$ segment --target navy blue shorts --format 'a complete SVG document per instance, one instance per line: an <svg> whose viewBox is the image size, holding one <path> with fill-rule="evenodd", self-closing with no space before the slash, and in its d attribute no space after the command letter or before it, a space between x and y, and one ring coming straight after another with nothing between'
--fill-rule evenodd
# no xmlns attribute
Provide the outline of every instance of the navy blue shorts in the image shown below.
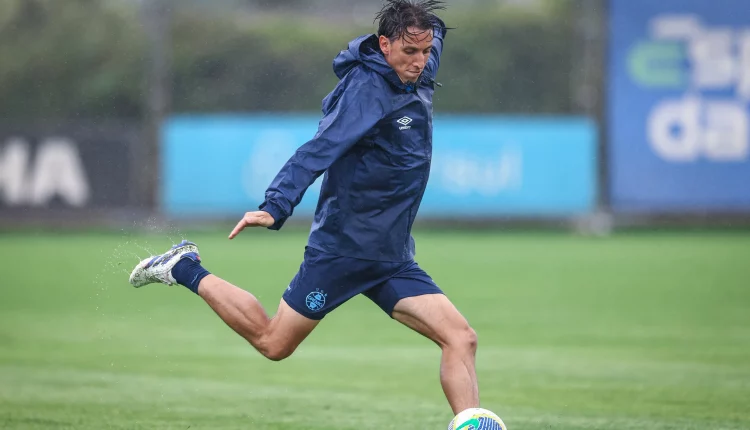
<svg viewBox="0 0 750 430"><path fill-rule="evenodd" d="M441 290L427 274L415 261L401 262L388 262L364 260L333 255L310 247L306 247L303 261L298 272L283 295L285 302L296 311L307 318L319 320L342 304L358 294L363 294L374 302L390 316L396 303L404 298L428 294L442 294Z"/></svg>

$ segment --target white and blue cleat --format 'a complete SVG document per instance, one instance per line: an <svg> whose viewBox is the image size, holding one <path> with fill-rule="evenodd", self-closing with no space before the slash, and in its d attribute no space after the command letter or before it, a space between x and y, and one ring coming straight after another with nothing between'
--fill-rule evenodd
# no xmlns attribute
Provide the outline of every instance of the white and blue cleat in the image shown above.
<svg viewBox="0 0 750 430"><path fill-rule="evenodd" d="M184 240L178 244L174 245L166 252L160 255L152 256L143 260L135 267L130 276L129 280L130 284L137 288L153 283L161 283L169 285L175 284L176 282L171 273L173 267L183 258L189 258L197 262L201 262L197 245L188 241Z"/></svg>

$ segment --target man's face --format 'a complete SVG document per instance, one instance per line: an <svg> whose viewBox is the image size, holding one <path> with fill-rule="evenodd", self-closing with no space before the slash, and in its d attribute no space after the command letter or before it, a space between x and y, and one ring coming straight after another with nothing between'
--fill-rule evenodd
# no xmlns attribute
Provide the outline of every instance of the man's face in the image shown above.
<svg viewBox="0 0 750 430"><path fill-rule="evenodd" d="M421 30L415 27L409 27L407 33L391 42L386 36L380 36L379 41L380 47L388 64L395 70L402 82L416 82L426 65L429 58L430 52L432 46L433 34L432 30Z"/></svg>

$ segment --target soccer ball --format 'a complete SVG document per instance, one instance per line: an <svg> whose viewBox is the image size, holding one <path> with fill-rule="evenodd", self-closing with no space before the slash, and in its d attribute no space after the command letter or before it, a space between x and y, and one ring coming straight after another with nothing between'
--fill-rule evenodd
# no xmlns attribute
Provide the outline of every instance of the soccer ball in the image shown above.
<svg viewBox="0 0 750 430"><path fill-rule="evenodd" d="M453 418L448 427L448 430L507 430L506 426L498 416L489 410L480 408L471 408L461 412Z"/></svg>

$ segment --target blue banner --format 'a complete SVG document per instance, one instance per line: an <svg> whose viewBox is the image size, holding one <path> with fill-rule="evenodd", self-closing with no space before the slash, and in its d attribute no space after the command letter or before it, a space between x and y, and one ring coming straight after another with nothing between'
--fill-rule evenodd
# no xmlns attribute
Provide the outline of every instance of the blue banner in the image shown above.
<svg viewBox="0 0 750 430"><path fill-rule="evenodd" d="M461 216L487 217L508 215L531 216L562 216L586 213L592 209L595 201L596 131L592 121L576 118L537 118L461 117L435 117L431 176L420 211L420 217L443 218ZM238 216L246 211L257 209L271 180L296 149L315 134L319 118L314 116L177 116L168 121L164 129L162 209L170 216ZM316 207L321 177L306 193L294 215L311 215Z"/></svg>
<svg viewBox="0 0 750 430"><path fill-rule="evenodd" d="M615 210L629 212L737 212L750 210L750 5L747 0L611 0L609 25L610 57L608 130L611 204Z"/></svg>

